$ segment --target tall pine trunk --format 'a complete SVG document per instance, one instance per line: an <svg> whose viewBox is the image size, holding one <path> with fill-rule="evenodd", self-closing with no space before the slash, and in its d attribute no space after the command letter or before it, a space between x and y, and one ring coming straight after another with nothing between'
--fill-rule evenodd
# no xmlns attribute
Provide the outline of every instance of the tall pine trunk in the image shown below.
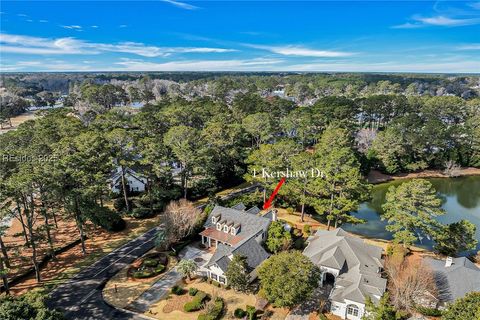
<svg viewBox="0 0 480 320"><path fill-rule="evenodd" d="M77 227L77 228L79 231L81 243L81 246L83 255L86 255L86 251L85 240L84 235L83 224L81 220L81 214L79 208L78 199L75 195L75 219Z"/></svg>
<svg viewBox="0 0 480 320"><path fill-rule="evenodd" d="M24 221L22 212L19 201L17 199L16 203L17 209L19 216L20 217L18 217L21 224L24 238L25 244L26 247L30 247L29 240L27 234L26 226L25 221Z"/></svg>
<svg viewBox="0 0 480 320"><path fill-rule="evenodd" d="M7 275L7 271L5 267L6 267L5 261L0 255L0 276L1 276L4 288L7 295L10 293L9 290L9 285ZM7 267L8 269L8 266Z"/></svg>
<svg viewBox="0 0 480 320"><path fill-rule="evenodd" d="M3 241L3 239L1 235L0 236L0 247L2 254L3 258L2 258L4 263L7 268L9 268L11 267L9 258L8 254L7 249Z"/></svg>
<svg viewBox="0 0 480 320"><path fill-rule="evenodd" d="M35 207L33 194L31 194L30 197L30 209L27 208L27 205L25 205L26 214L27 220L27 227L29 235L30 243L32 251L32 255L31 257L32 263L34 267L35 273L35 277L38 284L41 280L41 276L39 266L37 260L37 254L36 241L34 237L33 226L33 220L35 211Z"/></svg>

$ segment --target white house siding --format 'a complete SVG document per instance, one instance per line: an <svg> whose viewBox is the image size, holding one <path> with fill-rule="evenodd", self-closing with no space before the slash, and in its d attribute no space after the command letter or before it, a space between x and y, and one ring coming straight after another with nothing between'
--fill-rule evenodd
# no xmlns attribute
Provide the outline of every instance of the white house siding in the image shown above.
<svg viewBox="0 0 480 320"><path fill-rule="evenodd" d="M141 177L137 179L130 174L126 172L125 178L128 185L131 191L140 192L141 192L145 191L146 179ZM115 193L120 193L121 191L121 179L119 179L117 184L116 184L112 187L112 191Z"/></svg>
<svg viewBox="0 0 480 320"><path fill-rule="evenodd" d="M343 319L356 320L361 320L364 314L365 310L365 306L364 304L348 300L344 300L346 301L343 303L335 301L332 301L331 306L331 312L335 315ZM348 307L352 307L354 306L358 309L358 314L356 315L352 314L348 314Z"/></svg>
<svg viewBox="0 0 480 320"><path fill-rule="evenodd" d="M227 281L225 276L222 270L215 265L212 265L208 267L208 277L216 281L224 284L227 285ZM219 281L223 278L226 281ZM220 278L221 276L222 278Z"/></svg>

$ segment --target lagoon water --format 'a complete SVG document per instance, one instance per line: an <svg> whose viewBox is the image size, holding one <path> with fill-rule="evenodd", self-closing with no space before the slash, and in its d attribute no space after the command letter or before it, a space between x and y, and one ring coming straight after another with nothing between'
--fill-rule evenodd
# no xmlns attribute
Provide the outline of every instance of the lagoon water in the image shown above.
<svg viewBox="0 0 480 320"><path fill-rule="evenodd" d="M465 219L469 220L477 226L476 238L480 241L480 176L468 176L470 177L447 178L430 178L425 180L430 181L440 196L443 200L443 204L446 214L437 218L441 223L450 223ZM367 220L367 223L360 225L351 225L347 224L342 226L345 230L373 238L392 239L392 234L385 230L386 221L382 221L380 217L382 213L381 205L385 202L385 196L389 187L393 185L399 185L407 180L397 180L391 182L375 185L372 190L372 197L370 201L362 203L358 211L352 215ZM431 250L433 243L430 239L424 238L417 245ZM480 250L480 242L477 246L477 250Z"/></svg>

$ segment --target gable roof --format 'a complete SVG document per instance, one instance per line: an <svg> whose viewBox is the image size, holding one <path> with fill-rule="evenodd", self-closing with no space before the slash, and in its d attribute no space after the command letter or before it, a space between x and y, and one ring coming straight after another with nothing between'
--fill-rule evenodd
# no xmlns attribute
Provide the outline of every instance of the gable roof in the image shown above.
<svg viewBox="0 0 480 320"><path fill-rule="evenodd" d="M453 301L454 300L465 296L469 292L476 291L480 291L480 269L475 264L465 257L461 257L457 258L453 258L453 262L451 266L447 267L445 265L445 260L442 260L430 258L425 258L425 262L430 266L434 274L434 276L439 293L439 300L443 302Z"/></svg>
<svg viewBox="0 0 480 320"><path fill-rule="evenodd" d="M207 229L201 232L201 234L206 235L205 233L213 233L212 229L217 229L212 221L212 216L219 217L219 221L224 221L228 224L240 226L239 232L234 236L236 240L235 243L230 243L226 238L224 242L234 245L246 240L262 231L267 229L271 221L267 218L249 213L245 211L220 206L216 205L209 215L203 226Z"/></svg>
<svg viewBox="0 0 480 320"><path fill-rule="evenodd" d="M224 272L226 272L229 264L231 261L229 257L233 255L240 255L246 257L248 267L253 270L269 257L269 255L259 243L252 237L246 241L236 247L232 247L219 243L216 250L214 254L206 265L207 267L215 264Z"/></svg>
<svg viewBox="0 0 480 320"><path fill-rule="evenodd" d="M362 240L347 233L342 228L330 231L322 230L317 231L315 235L308 238L308 244L303 253L306 256L316 265L335 269L339 271L339 275L336 280L335 287L331 295L331 300L342 302L346 299L362 303L365 303L366 296L370 296L374 302L378 301L378 297L382 295L386 288L386 279L382 279L378 269L383 267L382 252L382 248L364 243Z"/></svg>

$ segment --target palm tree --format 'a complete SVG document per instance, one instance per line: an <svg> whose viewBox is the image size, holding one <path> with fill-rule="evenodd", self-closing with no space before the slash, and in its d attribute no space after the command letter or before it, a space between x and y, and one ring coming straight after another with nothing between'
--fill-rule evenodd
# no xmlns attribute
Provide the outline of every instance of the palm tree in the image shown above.
<svg viewBox="0 0 480 320"><path fill-rule="evenodd" d="M183 277L187 277L188 280L191 280L192 273L193 275L198 268L196 264L193 260L181 260L178 265L177 268L180 274L182 274Z"/></svg>

